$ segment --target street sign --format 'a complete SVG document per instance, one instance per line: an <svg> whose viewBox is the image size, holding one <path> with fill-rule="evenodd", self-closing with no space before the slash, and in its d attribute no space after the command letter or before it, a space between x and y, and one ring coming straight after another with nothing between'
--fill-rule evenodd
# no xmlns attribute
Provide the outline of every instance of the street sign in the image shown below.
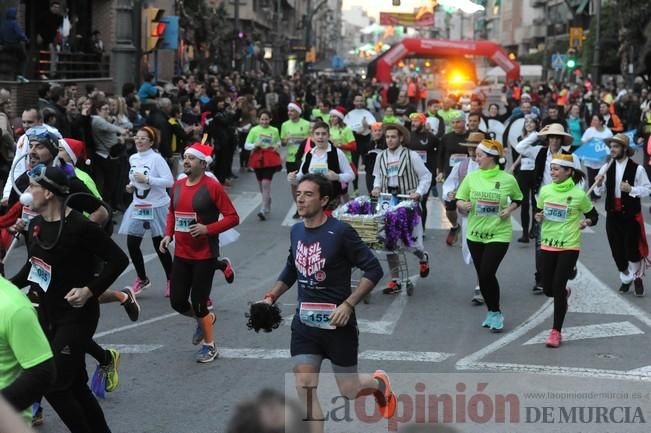
<svg viewBox="0 0 651 433"><path fill-rule="evenodd" d="M551 61L551 65L554 70L562 70L564 67L567 60L567 55L556 53L557 54L552 54Z"/></svg>
<svg viewBox="0 0 651 433"><path fill-rule="evenodd" d="M179 16L163 16L161 21L167 24L165 30L163 37L163 41L159 49L168 49L175 50L178 48L179 36Z"/></svg>

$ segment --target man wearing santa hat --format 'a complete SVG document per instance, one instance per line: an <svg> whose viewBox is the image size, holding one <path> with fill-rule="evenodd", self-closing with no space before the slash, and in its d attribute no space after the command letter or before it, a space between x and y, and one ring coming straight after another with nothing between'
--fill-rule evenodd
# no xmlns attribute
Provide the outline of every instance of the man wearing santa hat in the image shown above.
<svg viewBox="0 0 651 433"><path fill-rule="evenodd" d="M290 102L287 107L289 120L282 123L280 132L280 136L282 145L287 147L286 162L287 174L296 171L301 167L301 161L297 159L297 155L300 145L309 137L310 131L310 122L300 117L302 113L302 107L296 102ZM295 201L296 191L296 185L290 183L292 197ZM300 218L297 211L292 218L296 219Z"/></svg>
<svg viewBox="0 0 651 433"><path fill-rule="evenodd" d="M174 257L171 279L171 305L174 310L197 321L197 326L191 342L195 345L201 344L201 348L196 355L196 362L205 363L213 361L218 355L213 336L213 325L216 320L216 315L208 310L208 302L217 260L219 256L219 234L239 224L239 217L230 199L219 182L205 175L206 166L212 161L213 147L196 143L185 150L183 158L183 169L187 177L176 181L171 190L171 201L167 220L166 235L161 242L160 251L165 252L173 238L175 240Z"/></svg>

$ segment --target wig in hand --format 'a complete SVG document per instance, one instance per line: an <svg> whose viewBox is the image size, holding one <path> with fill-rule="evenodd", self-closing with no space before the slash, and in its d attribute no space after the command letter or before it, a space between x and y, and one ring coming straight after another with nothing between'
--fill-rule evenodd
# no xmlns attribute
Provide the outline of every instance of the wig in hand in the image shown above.
<svg viewBox="0 0 651 433"><path fill-rule="evenodd" d="M265 332L270 332L274 329L278 328L282 322L281 310L275 305L270 305L265 302L258 302L250 304L250 311L245 315L248 319L247 326L249 330L253 329L257 334L261 329Z"/></svg>

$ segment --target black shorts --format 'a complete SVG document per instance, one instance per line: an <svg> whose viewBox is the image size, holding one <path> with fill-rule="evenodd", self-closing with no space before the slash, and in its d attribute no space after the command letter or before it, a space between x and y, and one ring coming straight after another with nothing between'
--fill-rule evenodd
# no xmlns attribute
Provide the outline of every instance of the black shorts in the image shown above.
<svg viewBox="0 0 651 433"><path fill-rule="evenodd" d="M280 167L264 167L266 168L255 169L255 174L258 181L267 180L272 180L273 175L278 171L280 170Z"/></svg>
<svg viewBox="0 0 651 433"><path fill-rule="evenodd" d="M358 360L358 337L359 333L356 322L343 327L332 330L321 329L307 326L300 322L298 315L295 315L291 327L292 332L291 335L290 352L292 357L300 355L317 355L323 358L329 359L333 365L344 367L350 367L357 366Z"/></svg>
<svg viewBox="0 0 651 433"><path fill-rule="evenodd" d="M287 173L290 173L294 171L298 171L300 167L301 164L298 162L286 162L286 167Z"/></svg>
<svg viewBox="0 0 651 433"><path fill-rule="evenodd" d="M453 200L449 201L444 201L445 209L447 211L455 211L457 210L456 206L457 200Z"/></svg>

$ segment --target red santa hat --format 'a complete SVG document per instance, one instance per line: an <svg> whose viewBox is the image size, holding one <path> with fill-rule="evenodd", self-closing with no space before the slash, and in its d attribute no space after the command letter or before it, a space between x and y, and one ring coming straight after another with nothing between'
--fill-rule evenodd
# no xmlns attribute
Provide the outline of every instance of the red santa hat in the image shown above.
<svg viewBox="0 0 651 433"><path fill-rule="evenodd" d="M75 166L79 160L83 160L86 165L90 165L90 160L87 158L85 146L84 142L71 138L66 138L62 139L59 139L59 145L64 149L71 159Z"/></svg>
<svg viewBox="0 0 651 433"><path fill-rule="evenodd" d="M334 116L340 118L343 122L346 112L346 111L345 107L339 106L337 106L337 107L331 110L330 110L329 114L330 116Z"/></svg>
<svg viewBox="0 0 651 433"><path fill-rule="evenodd" d="M300 115L302 112L302 107L296 102L293 101L289 103L287 107L288 110L293 110L299 113Z"/></svg>
<svg viewBox="0 0 651 433"><path fill-rule="evenodd" d="M213 159L212 160L213 147L204 144L198 143L194 143L189 147L185 150L184 154L188 154L193 156L199 159L199 160L206 161L207 165L211 163Z"/></svg>

